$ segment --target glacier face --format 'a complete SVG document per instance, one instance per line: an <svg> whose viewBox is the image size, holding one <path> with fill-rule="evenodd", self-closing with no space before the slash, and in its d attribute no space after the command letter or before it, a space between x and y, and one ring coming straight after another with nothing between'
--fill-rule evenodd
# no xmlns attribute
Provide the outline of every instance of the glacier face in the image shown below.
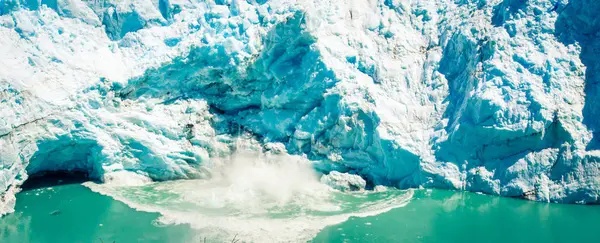
<svg viewBox="0 0 600 243"><path fill-rule="evenodd" d="M361 186L389 185L403 188L420 186L459 189L537 200L570 203L600 203L600 126L595 105L598 101L600 34L600 3L590 0L437 0L433 1L375 0L314 1L252 0L112 0L96 1L74 0L0 0L0 184L2 213L11 212L19 186L31 175L50 171L82 171L99 180L110 180L118 173L128 172L155 180L166 180L204 177L212 159L226 157L236 151L235 137L247 132L262 143L263 149L299 154L315 161L314 168L336 179L337 172L358 175L364 179L349 177Z"/></svg>

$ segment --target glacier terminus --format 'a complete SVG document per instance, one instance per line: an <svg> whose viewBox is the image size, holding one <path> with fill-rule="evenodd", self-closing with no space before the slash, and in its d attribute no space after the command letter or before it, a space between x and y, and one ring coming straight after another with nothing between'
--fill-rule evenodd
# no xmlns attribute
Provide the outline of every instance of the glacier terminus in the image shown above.
<svg viewBox="0 0 600 243"><path fill-rule="evenodd" d="M239 148L239 137L244 137L254 150L303 157L323 176L320 181L344 190L382 186L456 189L546 202L600 204L600 0L143 0L0 0L0 215L13 212L15 195L29 176L54 171L79 171L101 182L134 183L207 177L213 162L234 155Z"/></svg>

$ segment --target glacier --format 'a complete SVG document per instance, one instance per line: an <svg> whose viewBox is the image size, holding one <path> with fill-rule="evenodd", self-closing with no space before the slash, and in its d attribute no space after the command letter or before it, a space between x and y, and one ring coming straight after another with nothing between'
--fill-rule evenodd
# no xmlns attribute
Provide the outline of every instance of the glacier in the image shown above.
<svg viewBox="0 0 600 243"><path fill-rule="evenodd" d="M548 202L571 203L600 203L600 120L596 106L600 93L600 2L583 0L227 0L0 0L0 214L13 212L16 193L29 176L55 171L79 171L99 181L121 180L128 183L209 177L212 161L230 156L238 149L237 136L250 136L259 141L261 150L300 155L314 162L313 167L325 176L320 180L345 190L392 186L402 188L425 187L456 189Z"/></svg>

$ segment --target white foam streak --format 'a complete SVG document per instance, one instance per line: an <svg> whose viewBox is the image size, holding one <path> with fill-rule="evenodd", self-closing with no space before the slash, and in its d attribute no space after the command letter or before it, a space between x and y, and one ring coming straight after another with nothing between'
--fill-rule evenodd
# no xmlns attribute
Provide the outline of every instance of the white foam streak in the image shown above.
<svg viewBox="0 0 600 243"><path fill-rule="evenodd" d="M365 192L345 193L335 190L320 182L309 161L298 156L262 154L242 152L225 161L216 164L212 171L212 178L204 180L190 180L153 183L141 186L122 186L115 184L103 184L85 183L93 190L124 202L130 206L139 210L160 213L159 223L168 224L189 224L198 231L199 236L209 239L224 240L236 235L244 241L257 242L282 242L311 240L323 227L343 222L352 216L361 217L375 215L406 204L412 196L412 191L389 190L382 192Z"/></svg>

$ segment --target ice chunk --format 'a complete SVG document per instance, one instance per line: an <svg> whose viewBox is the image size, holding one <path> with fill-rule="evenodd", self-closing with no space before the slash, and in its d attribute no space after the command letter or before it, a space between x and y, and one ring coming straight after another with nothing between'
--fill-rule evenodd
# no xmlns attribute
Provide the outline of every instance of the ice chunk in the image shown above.
<svg viewBox="0 0 600 243"><path fill-rule="evenodd" d="M328 174L322 176L320 180L321 182L330 186L335 189L342 191L357 191L364 190L366 186L366 181L362 178L360 176L346 173L342 173L335 171L333 171Z"/></svg>

